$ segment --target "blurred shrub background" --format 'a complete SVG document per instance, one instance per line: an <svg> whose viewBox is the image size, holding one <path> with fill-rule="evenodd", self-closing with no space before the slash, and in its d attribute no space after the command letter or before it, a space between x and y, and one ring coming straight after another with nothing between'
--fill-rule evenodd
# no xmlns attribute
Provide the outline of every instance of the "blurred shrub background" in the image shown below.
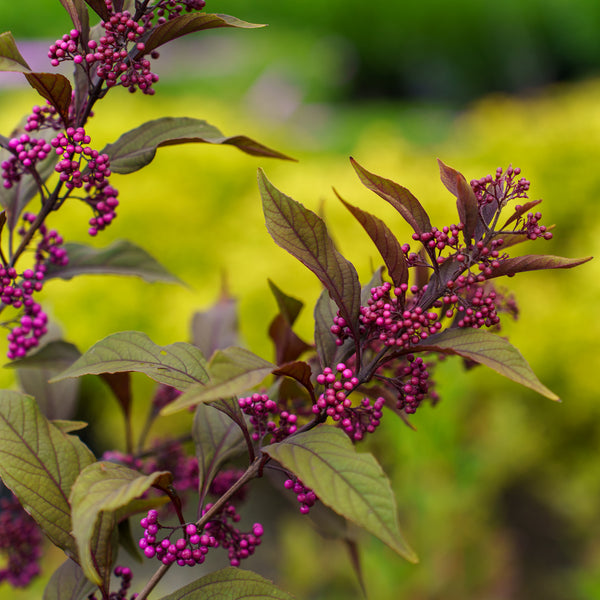
<svg viewBox="0 0 600 600"><path fill-rule="evenodd" d="M117 238L128 237L149 251L190 286L149 285L134 279L93 277L48 283L41 301L69 339L82 350L118 329L142 330L161 345L188 339L191 314L217 300L225 277L229 292L239 300L243 340L251 350L271 358L266 329L276 310L265 280L270 277L283 291L306 302L298 332L312 340L312 308L319 293L318 281L303 267L274 244L265 229L255 175L259 165L277 187L314 210L323 212L339 248L356 266L364 282L379 259L366 234L334 197L332 186L347 200L379 215L408 240L411 232L389 206L360 185L347 159L350 154L368 169L399 182L416 194L438 227L456 221L454 201L439 181L436 156L474 179L512 163L532 182L531 198L543 198L544 223L557 223L553 241L524 245L521 251L572 256L599 255L600 79L595 78L600 62L600 5L592 0L485 3L470 0L393 3L384 0L313 3L213 0L207 8L271 26L255 31L219 30L191 36L166 49L156 67L161 79L153 99L116 90L100 103L88 129L97 148L149 119L166 115L202 117L228 134L246 134L299 159L299 164L260 160L227 148L191 145L161 149L152 165L137 174L114 178L121 200L118 220L95 240L87 239L88 209L70 202L53 222L67 240L105 245ZM447 360L439 370L440 405L422 407L413 420L415 433L388 415L373 443L398 495L401 524L422 562L409 566L372 538L361 538L360 549L367 589L371 598L425 600L503 599L590 600L600 597L600 406L593 373L600 373L598 309L600 266L594 261L574 270L522 274L508 281L522 311L518 323L505 322L504 332L528 359L541 380L564 399L557 405L480 367L466 374L458 361ZM302 599L341 599L361 597L345 548L335 541L323 541L300 516L281 515L276 531L250 566L271 577ZM0 28L12 30L24 55L38 70L47 70L46 45L71 27L57 0L26 0L2 5ZM39 99L16 75L1 75L0 130L5 136ZM112 432L120 426L115 406L102 390L87 382L84 411L115 412L104 433L92 441L99 453L115 441ZM0 586L0 598L41 598L42 580L32 590L19 593ZM140 421L151 384L137 379ZM47 563L46 577L61 559L58 555ZM3 371L3 384L13 385L12 371Z"/></svg>

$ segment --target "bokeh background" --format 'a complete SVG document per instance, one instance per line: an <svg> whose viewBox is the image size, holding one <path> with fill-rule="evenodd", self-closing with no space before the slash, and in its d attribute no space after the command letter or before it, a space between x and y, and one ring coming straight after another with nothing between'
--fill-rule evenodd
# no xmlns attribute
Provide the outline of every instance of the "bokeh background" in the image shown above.
<svg viewBox="0 0 600 600"><path fill-rule="evenodd" d="M571 256L598 255L600 212L600 6L595 0L424 1L408 3L352 0L305 3L265 1L211 0L208 9L271 26L256 30L218 30L191 36L165 49L155 68L161 78L154 98L115 90L99 104L88 130L98 148L148 119L167 115L202 117L228 134L246 134L299 159L298 164L257 159L228 148L188 145L160 150L151 166L129 177L113 176L122 200L118 220L92 244L128 237L146 249L189 285L185 287L109 277L89 277L48 283L41 299L66 338L83 350L110 333L127 329L144 331L160 345L188 339L191 314L214 303L224 285L238 299L243 343L268 359L273 353L265 331L276 310L266 279L306 303L297 331L312 340L312 307L320 291L316 278L274 244L265 230L255 172L261 166L276 187L326 216L334 240L366 281L379 260L366 235L334 197L332 186L347 200L377 214L408 241L411 232L392 208L361 186L347 159L352 155L366 168L409 187L439 226L456 221L453 200L439 182L436 156L473 179L513 163L531 182L531 197L543 199L544 223L556 225L554 240L523 246L523 251ZM414 418L415 432L388 415L371 445L390 476L398 498L402 529L421 560L411 566L370 536L360 537L360 553L368 596L379 600L498 599L592 600L600 597L600 404L598 400L600 266L596 260L574 270L522 274L508 281L520 304L520 318L503 329L528 360L542 381L564 400L555 404L480 367L465 373L459 361L447 360L439 371L440 404L423 406ZM247 563L302 599L360 599L361 593L344 545L323 539L304 518L282 511L255 563ZM38 70L50 70L45 57L47 45L72 27L58 0L1 2L0 30L12 30L26 59ZM0 132L6 136L39 99L16 74L0 78ZM84 415L104 414L106 430L90 441L98 452L121 441L116 407L103 389L85 381L80 409ZM86 207L67 204L53 223L70 241L88 242ZM63 558L50 552L42 577L29 591L16 592L1 584L1 598L39 598L48 575ZM136 408L142 420L151 384L136 378ZM3 370L2 385L15 386L13 371ZM177 585L175 574L165 585ZM184 427L177 419L167 426Z"/></svg>

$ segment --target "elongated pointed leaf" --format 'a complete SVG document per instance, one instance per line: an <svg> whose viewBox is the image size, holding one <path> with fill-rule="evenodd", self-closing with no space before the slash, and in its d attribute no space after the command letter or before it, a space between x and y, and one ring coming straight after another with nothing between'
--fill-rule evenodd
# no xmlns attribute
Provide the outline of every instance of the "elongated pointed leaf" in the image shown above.
<svg viewBox="0 0 600 600"><path fill-rule="evenodd" d="M259 170L259 184L267 228L275 242L307 266L320 280L338 307L347 324L358 339L357 323L360 306L360 284L354 266L337 251L327 231L326 225L320 217L296 201L277 190L268 180L263 172Z"/></svg>
<svg viewBox="0 0 600 600"><path fill-rule="evenodd" d="M510 276L520 272L536 270L572 268L590 261L594 257L574 258L574 259L550 255L526 255L503 260L497 268L493 269L492 278L506 275Z"/></svg>
<svg viewBox="0 0 600 600"><path fill-rule="evenodd" d="M199 466L199 492L201 500L205 498L210 484L223 464L246 450L245 440L239 427L232 419L212 405L199 404L196 408L192 432Z"/></svg>
<svg viewBox="0 0 600 600"><path fill-rule="evenodd" d="M460 220L464 225L463 236L468 246L475 235L479 219L479 211L478 202L474 192L470 185L462 174L458 172L456 174L457 200L457 207Z"/></svg>
<svg viewBox="0 0 600 600"><path fill-rule="evenodd" d="M336 194L345 207L349 210L362 226L374 243L382 258L388 270L389 275L396 287L408 282L408 264L399 242L384 222L370 213L352 205L343 200L336 191Z"/></svg>
<svg viewBox="0 0 600 600"><path fill-rule="evenodd" d="M80 564L86 576L98 585L102 583L102 579L93 561L92 550L93 534L102 513L115 513L156 485L163 487L171 484L172 478L170 473L163 471L145 475L116 463L102 461L93 463L82 471L73 486L70 497L72 508L73 534L77 542Z"/></svg>
<svg viewBox="0 0 600 600"><path fill-rule="evenodd" d="M530 201L522 205L520 205L518 209L516 207L514 212L507 220L501 229L504 229L511 223L515 221L532 209L534 207L543 201L539 199L537 200Z"/></svg>
<svg viewBox="0 0 600 600"><path fill-rule="evenodd" d="M209 574L162 598L161 600L281 600L294 600L293 596L277 587L270 581L255 573L238 568L228 567Z"/></svg>
<svg viewBox="0 0 600 600"><path fill-rule="evenodd" d="M96 587L92 582L87 579L80 566L72 560L68 559L54 572L45 588L43 596L43 600L86 600L92 594Z"/></svg>
<svg viewBox="0 0 600 600"><path fill-rule="evenodd" d="M192 320L192 342L199 347L204 356L211 356L217 350L236 345L239 341L239 332L237 300L225 293L209 310L194 313Z"/></svg>
<svg viewBox="0 0 600 600"><path fill-rule="evenodd" d="M460 356L487 366L504 376L531 389L552 400L559 400L558 396L540 382L529 365L518 350L504 338L484 330L471 328L452 328L431 336L423 343L418 345L418 349Z"/></svg>
<svg viewBox="0 0 600 600"><path fill-rule="evenodd" d="M352 157L351 162L361 181L366 187L377 194L392 205L419 235L432 229L428 215L422 206L409 190L390 180L371 173L358 164Z"/></svg>
<svg viewBox="0 0 600 600"><path fill-rule="evenodd" d="M250 155L293 160L288 157L261 144L245 136L225 137L220 130L203 120L185 117L165 117L156 120L150 121L124 134L115 142L106 146L102 152L108 154L112 171L123 174L134 172L149 164L153 159L159 147L189 143L203 143L231 145Z"/></svg>
<svg viewBox="0 0 600 600"><path fill-rule="evenodd" d="M249 23L228 15L220 14L198 13L191 13L182 15L169 20L163 24L159 25L151 30L148 37L144 39L145 46L144 51L145 55L164 44L188 34L203 30L226 27L241 28L261 28L265 25Z"/></svg>
<svg viewBox="0 0 600 600"><path fill-rule="evenodd" d="M7 32L0 34L0 71L13 71L25 73L31 71L31 69L18 50L15 40L11 32Z"/></svg>
<svg viewBox="0 0 600 600"><path fill-rule="evenodd" d="M202 383L208 381L205 359L199 349L190 344L178 342L167 346L157 346L144 333L131 331L114 334L98 342L70 367L52 380L57 380L90 374L116 373L130 371L144 373L156 381L182 390L194 383Z"/></svg>
<svg viewBox="0 0 600 600"><path fill-rule="evenodd" d="M290 326L294 324L303 306L303 302L284 293L269 279L268 282L271 290L276 300L280 313Z"/></svg>
<svg viewBox="0 0 600 600"><path fill-rule="evenodd" d="M320 425L312 429L287 438L283 441L263 448L265 452L299 477L305 485L312 488L321 501L339 514L376 536L407 560L415 562L417 557L405 541L399 528L395 497L388 479L372 454L357 452L347 435L338 428L326 425Z"/></svg>
<svg viewBox="0 0 600 600"><path fill-rule="evenodd" d="M336 316L335 305L326 290L323 290L319 297L315 306L314 314L315 324L315 343L322 368L334 365L335 358L338 347L336 344L336 338L331 331L334 317Z"/></svg>
<svg viewBox="0 0 600 600"><path fill-rule="evenodd" d="M303 353L311 349L312 347L295 334L286 318L280 312L273 320L269 327L269 337L274 341L275 349L276 363L279 365L297 360Z"/></svg>
<svg viewBox="0 0 600 600"><path fill-rule="evenodd" d="M88 427L88 423L83 421L75 421L59 419L51 419L51 424L58 428L64 433L71 433L75 431L79 431Z"/></svg>
<svg viewBox="0 0 600 600"><path fill-rule="evenodd" d="M78 437L67 434L47 420L40 412L34 398L3 389L0 393L0 477L6 486L12 490L28 513L33 517L53 543L63 549L70 558L77 559L77 551L75 541L71 535L71 512L68 498L73 484L82 469L94 462L94 456Z"/></svg>
<svg viewBox="0 0 600 600"><path fill-rule="evenodd" d="M89 14L84 0L59 0L69 15L73 23L74 27L79 33L83 46L87 48L87 44L89 39Z"/></svg>
<svg viewBox="0 0 600 600"><path fill-rule="evenodd" d="M3 366L10 368L29 369L63 370L69 366L82 355L74 344L61 340L55 340L46 344L35 353L23 358L12 361Z"/></svg>
<svg viewBox="0 0 600 600"><path fill-rule="evenodd" d="M162 414L167 415L203 402L209 402L238 395L250 389L264 380L276 367L271 363L243 348L232 347L221 351L219 349L211 358L207 369L211 379L207 384L190 386L185 392L174 401L163 408Z"/></svg>
<svg viewBox="0 0 600 600"><path fill-rule="evenodd" d="M104 248L96 248L82 244L74 243L66 243L64 247L69 258L69 263L65 266L50 265L47 272L47 278L59 278L67 280L79 275L88 275L107 274L137 276L149 282L183 283L179 279L168 271L148 253L140 247L127 240L118 240Z"/></svg>
<svg viewBox="0 0 600 600"><path fill-rule="evenodd" d="M293 378L305 387L309 392L313 393L313 386L311 380L312 369L308 363L301 361L296 361L284 365L273 371L273 374L279 376L285 376Z"/></svg>
<svg viewBox="0 0 600 600"><path fill-rule="evenodd" d="M85 0L86 3L99 15L103 21L108 21L111 15L108 9L104 0Z"/></svg>
<svg viewBox="0 0 600 600"><path fill-rule="evenodd" d="M69 124L69 108L72 96L72 90L71 85L68 79L62 75L53 73L26 73L25 76L30 85L43 97L51 103L57 110L66 128Z"/></svg>

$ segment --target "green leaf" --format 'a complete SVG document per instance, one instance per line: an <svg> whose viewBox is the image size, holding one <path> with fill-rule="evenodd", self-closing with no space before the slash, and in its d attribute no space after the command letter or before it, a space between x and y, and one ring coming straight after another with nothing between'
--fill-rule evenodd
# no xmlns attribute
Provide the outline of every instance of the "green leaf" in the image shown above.
<svg viewBox="0 0 600 600"><path fill-rule="evenodd" d="M196 312L192 319L192 342L199 347L204 356L211 356L216 350L239 344L239 329L237 307L237 301L224 292L220 299L209 309L203 312Z"/></svg>
<svg viewBox="0 0 600 600"><path fill-rule="evenodd" d="M116 373L130 371L144 373L156 381L182 390L194 383L202 383L208 381L205 359L199 349L190 344L180 342L165 346L157 346L144 333L130 331L113 334L98 342L70 367L53 379L55 381L90 374Z"/></svg>
<svg viewBox="0 0 600 600"><path fill-rule="evenodd" d="M405 541L399 528L395 496L388 480L380 466L370 453L358 453L347 435L338 428L326 425L319 425L313 429L288 437L284 441L266 446L263 451L299 477L306 486L312 488L321 501L339 514L376 536L404 558L412 562L417 562L416 556Z"/></svg>
<svg viewBox="0 0 600 600"><path fill-rule="evenodd" d="M205 498L210 484L223 464L246 450L245 440L239 426L228 416L213 405L199 404L196 408L192 432L199 466L199 492L201 501Z"/></svg>
<svg viewBox="0 0 600 600"><path fill-rule="evenodd" d="M392 205L408 223L412 227L416 233L420 235L425 232L431 231L432 227L428 215L422 206L409 190L392 181L376 175L368 171L361 166L351 157L351 162L361 181L366 187L377 194Z"/></svg>
<svg viewBox="0 0 600 600"><path fill-rule="evenodd" d="M73 486L70 497L72 508L73 534L77 543L80 564L86 576L99 586L103 581L94 563L92 552L93 535L101 516L110 517L105 513L113 513L126 507L129 503L142 495L152 487L158 485L162 487L170 485L172 481L172 475L164 470L147 476L128 468L111 462L101 461L92 464L83 469ZM107 544L107 539L102 539L95 543L97 548ZM112 531L107 526L106 533L112 535Z"/></svg>
<svg viewBox="0 0 600 600"><path fill-rule="evenodd" d="M76 437L67 434L47 420L40 412L34 399L16 392L3 389L0 393L0 476L5 485L11 489L28 513L33 517L53 543L63 549L70 558L77 559L77 552L75 542L71 535L71 512L68 498L73 484L81 470L93 462L94 457L88 448Z"/></svg>
<svg viewBox="0 0 600 600"><path fill-rule="evenodd" d="M69 433L81 430L88 427L88 423L83 421L76 421L60 419L52 419L51 423L60 430L64 433Z"/></svg>
<svg viewBox="0 0 600 600"><path fill-rule="evenodd" d="M82 570L76 562L68 559L53 573L45 588L43 596L43 600L86 600L95 590L96 586L86 578Z"/></svg>
<svg viewBox="0 0 600 600"><path fill-rule="evenodd" d="M502 260L501 259L499 266L493 269L492 274L489 278L493 278L506 275L511 276L517 273L536 270L572 268L590 261L594 257L574 258L574 259L550 255L526 255Z"/></svg>
<svg viewBox="0 0 600 600"><path fill-rule="evenodd" d="M220 14L198 13L191 14L185 14L169 20L163 24L157 26L151 30L147 38L142 38L145 44L143 53L147 54L164 44L188 34L203 30L225 27L242 28L261 28L265 25L249 23L228 15Z"/></svg>
<svg viewBox="0 0 600 600"><path fill-rule="evenodd" d="M209 574L187 585L173 593L163 597L161 600L244 600L248 599L257 600L294 600L293 596L277 587L270 581L253 572L233 567L228 567Z"/></svg>
<svg viewBox="0 0 600 600"><path fill-rule="evenodd" d="M265 377L271 373L276 366L243 348L232 347L224 350L218 350L211 358L207 369L210 376L210 381L203 385L192 385L177 399L163 408L161 414L165 415L174 413L180 410L194 406L202 402L209 402L237 395L248 390L263 381Z"/></svg>
<svg viewBox="0 0 600 600"><path fill-rule="evenodd" d="M320 217L297 202L279 191L268 180L260 169L258 178L267 228L276 243L298 259L316 275L327 290L339 309L348 326L354 333L355 340L359 338L357 326L360 304L360 284L354 266L337 251L327 231L326 225Z"/></svg>
<svg viewBox="0 0 600 600"><path fill-rule="evenodd" d="M138 170L152 162L159 147L189 143L203 143L231 145L250 155L292 160L288 157L261 144L245 136L224 137L220 130L205 121L186 117L165 117L156 120L150 121L124 134L115 142L106 146L102 152L108 154L112 171L116 173L127 174Z"/></svg>
<svg viewBox="0 0 600 600"><path fill-rule="evenodd" d="M393 283L397 287L408 282L408 264L405 256L400 244L395 236L383 221L369 213L344 201L336 191L336 194L342 203L360 223L374 243L383 259Z"/></svg>
<svg viewBox="0 0 600 600"><path fill-rule="evenodd" d="M68 79L62 75L51 73L26 73L25 76L31 87L32 87L53 106L57 109L65 127L69 126L69 109L72 97L72 88Z"/></svg>
<svg viewBox="0 0 600 600"><path fill-rule="evenodd" d="M183 283L178 278L170 273L148 253L140 247L127 240L118 240L104 248L96 248L82 244L74 243L67 243L63 246L67 252L69 262L66 266L50 265L47 272L47 278L59 278L68 280L77 275L90 275L107 274L137 276L148 282Z"/></svg>
<svg viewBox="0 0 600 600"><path fill-rule="evenodd" d="M15 40L11 32L7 32L0 34L0 71L30 72L31 69L18 50Z"/></svg>
<svg viewBox="0 0 600 600"><path fill-rule="evenodd" d="M487 366L504 376L531 389L552 400L559 400L558 396L540 382L529 365L518 350L504 338L484 330L471 328L452 328L431 336L417 346L419 351L430 351L459 356Z"/></svg>

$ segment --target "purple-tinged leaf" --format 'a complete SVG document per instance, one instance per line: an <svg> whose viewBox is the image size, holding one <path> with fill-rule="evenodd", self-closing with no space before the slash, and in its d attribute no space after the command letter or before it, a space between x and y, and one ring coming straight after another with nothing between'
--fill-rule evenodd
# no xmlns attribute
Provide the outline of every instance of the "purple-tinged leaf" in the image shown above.
<svg viewBox="0 0 600 600"><path fill-rule="evenodd" d="M22 368L27 369L32 368L51 370L64 370L79 358L81 354L75 345L63 340L55 340L46 344L35 353L23 358L13 360L3 366L6 368Z"/></svg>
<svg viewBox="0 0 600 600"><path fill-rule="evenodd" d="M311 349L312 347L295 334L286 318L280 312L273 320L270 325L268 333L274 343L276 356L275 363L279 365L297 360L303 353Z"/></svg>
<svg viewBox="0 0 600 600"><path fill-rule="evenodd" d="M219 129L202 120L185 117L165 117L147 122L136 128L125 133L115 142L106 146L102 152L109 156L112 171L116 173L125 174L137 171L152 162L159 147L189 143L205 143L221 145L231 145L248 154L256 156L294 160L245 136L225 137Z"/></svg>
<svg viewBox="0 0 600 600"><path fill-rule="evenodd" d="M222 465L246 450L245 440L239 427L232 419L214 405L199 404L196 408L192 432L199 469L199 487L200 501L202 502L208 492L209 486Z"/></svg>
<svg viewBox="0 0 600 600"><path fill-rule="evenodd" d="M84 48L86 48L89 40L89 14L84 0L59 0L69 15L73 23L74 27L79 33L79 38Z"/></svg>
<svg viewBox="0 0 600 600"><path fill-rule="evenodd" d="M264 447L263 451L299 477L305 485L313 489L320 500L339 514L376 536L404 558L416 563L417 557L405 541L399 528L396 501L389 481L372 454L357 452L349 437L338 428L326 425L319 425L313 429L288 437L284 441Z"/></svg>
<svg viewBox="0 0 600 600"><path fill-rule="evenodd" d="M79 554L79 562L86 576L97 585L101 585L102 579L93 561L91 544L98 520L103 513L115 513L124 509L132 501L140 497L152 487L168 487L172 482L172 475L166 471L157 471L148 476L113 462L100 461L92 464L83 469L73 485L70 496L72 511L73 534L76 540ZM106 544L106 540L97 542L97 544Z"/></svg>
<svg viewBox="0 0 600 600"><path fill-rule="evenodd" d="M70 505L68 499L73 484L81 471L95 460L89 449L75 436L66 434L58 427L49 422L40 412L34 399L14 391L2 390L0 394L0 477L5 485L12 490L28 513L33 517L53 543L64 550L68 557L77 560L76 543L71 534L72 528Z"/></svg>
<svg viewBox="0 0 600 600"><path fill-rule="evenodd" d="M458 197L459 192L458 187L458 181L457 176L461 174L451 167L445 164L438 158L437 160L439 168L440 174L440 178L446 189L456 197Z"/></svg>
<svg viewBox="0 0 600 600"><path fill-rule="evenodd" d="M193 315L191 328L192 332L192 342L199 347L204 356L211 356L216 350L239 344L239 329L237 307L237 300L224 292L221 297L209 310L202 312L197 312Z"/></svg>
<svg viewBox="0 0 600 600"><path fill-rule="evenodd" d="M35 73L25 73L25 76L31 86L54 107L56 108L66 128L69 123L69 109L72 97L72 88L68 79L62 75L51 73Z"/></svg>
<svg viewBox="0 0 600 600"><path fill-rule="evenodd" d="M575 258L568 258L550 255L525 255L501 260L499 266L493 269L491 278L503 276L511 276L517 273L536 270L572 268L590 261L593 257Z"/></svg>
<svg viewBox="0 0 600 600"><path fill-rule="evenodd" d="M198 31L224 27L241 28L261 28L265 25L249 23L231 16L222 14L198 13L190 13L181 15L153 28L149 33L148 37L141 38L145 45L143 54L147 54L164 44L178 38Z"/></svg>
<svg viewBox="0 0 600 600"><path fill-rule="evenodd" d="M11 32L5 32L0 35L0 71L30 72L31 69L18 50L15 40Z"/></svg>
<svg viewBox="0 0 600 600"><path fill-rule="evenodd" d="M519 209L515 208L514 212L505 223L501 229L504 229L511 223L515 221L521 217L533 208L542 202L542 199L530 201L522 205L519 205Z"/></svg>
<svg viewBox="0 0 600 600"><path fill-rule="evenodd" d="M314 309L315 329L314 335L317 352L322 368L335 366L335 358L338 348L335 335L331 332L331 328L334 323L333 319L336 315L335 304L327 292L327 290L323 290L318 299Z"/></svg>
<svg viewBox="0 0 600 600"><path fill-rule="evenodd" d="M383 221L371 214L346 202L335 192L338 197L343 204L360 223L374 243L383 259L388 271L390 277L396 287L408 282L408 264L405 256L400 244L395 236Z"/></svg>
<svg viewBox="0 0 600 600"><path fill-rule="evenodd" d="M552 400L558 401L559 397L542 384L538 379L527 362L518 350L504 338L484 330L471 328L452 328L431 336L417 346L419 351L429 351L460 356L471 361L488 366L500 374L518 383L527 387Z"/></svg>
<svg viewBox="0 0 600 600"><path fill-rule="evenodd" d="M362 286L361 293L361 305L366 305L368 301L372 296L370 291L375 287L380 287L383 283L382 275L383 267L379 267L379 268L375 270L370 280L366 284Z"/></svg>
<svg viewBox="0 0 600 600"><path fill-rule="evenodd" d="M86 3L95 11L98 16L100 16L103 21L108 21L111 15L108 9L104 0L85 0Z"/></svg>
<svg viewBox="0 0 600 600"><path fill-rule="evenodd" d="M58 381L68 378L80 377L89 374L118 373L130 371L143 373L156 381L182 390L195 383L202 383L208 381L205 359L199 349L191 344L179 342L166 346L157 346L142 332L129 331L113 334L96 343L70 367L52 379Z"/></svg>
<svg viewBox="0 0 600 600"><path fill-rule="evenodd" d="M64 247L70 262L65 266L50 265L47 272L47 278L59 278L67 280L79 275L90 275L107 274L137 276L148 282L183 283L178 278L170 273L148 253L140 247L127 240L118 240L104 248L96 248L82 244L74 243L66 243Z"/></svg>
<svg viewBox="0 0 600 600"><path fill-rule="evenodd" d="M361 181L366 187L377 194L393 206L409 224L417 234L421 234L425 232L431 231L432 227L428 215L422 206L409 190L392 181L376 175L368 171L361 166L351 157L351 162Z"/></svg>
<svg viewBox="0 0 600 600"><path fill-rule="evenodd" d="M98 576L97 584L103 597L108 597L110 586L110 580L113 569L118 553L118 544L119 540L117 515L113 512L103 511L99 515L92 533L89 545L90 560L97 572Z"/></svg>
<svg viewBox="0 0 600 600"><path fill-rule="evenodd" d="M197 580L162 598L161 600L216 600L220 599L227 600L294 600L293 596L277 587L272 582L253 572L233 567L229 567L213 572Z"/></svg>
<svg viewBox="0 0 600 600"><path fill-rule="evenodd" d="M312 394L314 390L311 380L312 369L308 363L301 361L296 361L283 365L274 371L273 372L274 375L291 377L297 381L302 385Z"/></svg>
<svg viewBox="0 0 600 600"><path fill-rule="evenodd" d="M127 422L129 421L131 414L132 395L131 388L131 376L130 372L121 372L117 373L103 373L100 376L110 388L120 407Z"/></svg>
<svg viewBox="0 0 600 600"><path fill-rule="evenodd" d="M293 326L303 306L303 303L297 299L287 295L283 292L269 279L268 280L269 286L276 300L280 313L291 327Z"/></svg>
<svg viewBox="0 0 600 600"><path fill-rule="evenodd" d="M235 396L248 390L263 381L275 368L273 364L245 349L236 347L232 347L224 350L218 350L211 358L207 368L210 379L208 383L201 385L192 385L180 396L174 401L163 408L161 414L166 415L205 402L210 402Z"/></svg>
<svg viewBox="0 0 600 600"><path fill-rule="evenodd" d="M259 184L267 228L276 243L298 259L316 275L327 290L339 309L348 326L355 333L354 338L359 339L357 324L360 306L360 284L354 266L337 251L327 231L326 225L320 217L278 190L269 182L262 170L259 170Z"/></svg>
<svg viewBox="0 0 600 600"><path fill-rule="evenodd" d="M92 594L96 587L91 581L89 581L77 563L68 559L52 574L44 590L43 600L85 600Z"/></svg>

